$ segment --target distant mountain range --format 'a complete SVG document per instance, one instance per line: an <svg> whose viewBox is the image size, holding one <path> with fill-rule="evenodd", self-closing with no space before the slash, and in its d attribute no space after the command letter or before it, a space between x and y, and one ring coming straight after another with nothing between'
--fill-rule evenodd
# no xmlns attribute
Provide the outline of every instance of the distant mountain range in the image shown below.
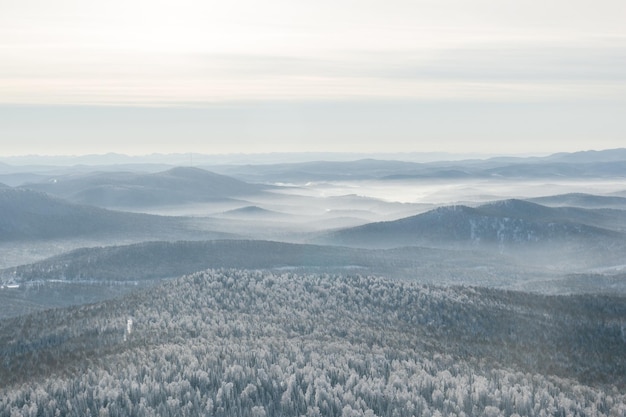
<svg viewBox="0 0 626 417"><path fill-rule="evenodd" d="M22 187L55 195L76 203L107 207L118 207L122 208L143 207L162 205L174 205L195 202L202 202L220 200L262 193L267 187L247 183L225 176L206 171L198 168L178 167L160 173L104 172L63 176L38 183L27 184Z"/></svg>
<svg viewBox="0 0 626 417"><path fill-rule="evenodd" d="M592 150L569 153L566 152L556 153L543 158L549 160L565 162L582 163L611 162L622 161L626 161L626 148L615 148L617 149L596 150Z"/></svg>
<svg viewBox="0 0 626 417"><path fill-rule="evenodd" d="M96 154L75 156L75 155L54 156L36 155L0 157L0 167L8 164L20 166L29 165L68 166L81 164L86 165L138 165L142 164L163 165L190 165L194 163L205 164L278 164L288 162L305 162L318 160L337 161L343 161L372 158L390 160L390 159L422 162L451 161L486 159L515 160L532 158L537 159L543 158L547 159L586 162L604 162L612 160L626 160L626 148L555 153L547 156L497 156L493 154L463 153L435 152L374 153L344 152L300 152L282 153L216 154L212 155L195 153L137 155L132 156L118 153Z"/></svg>
<svg viewBox="0 0 626 417"><path fill-rule="evenodd" d="M224 174L242 178L248 181L261 182L295 182L339 180L351 180L374 179L397 173L411 172L424 166L420 163L388 160L362 159L354 161L318 161L295 163L288 163L264 165L247 165L213 166L209 168Z"/></svg>
<svg viewBox="0 0 626 417"><path fill-rule="evenodd" d="M626 177L626 148L605 150L555 154L541 157L490 157L482 155L469 159L452 154L429 154L422 157L417 154L361 154L305 153L265 155L196 155L184 154L168 155L130 156L113 154L72 157L51 157L35 156L7 158L3 159L20 165L0 165L0 173L13 185L21 184L28 180L36 180L38 174L55 178L72 173L100 171L113 172L125 169L131 172L151 172L162 171L170 167L190 164L195 161L195 166L245 181L260 183L304 183L313 181L384 179L388 180L419 179L496 178L587 178Z"/></svg>
<svg viewBox="0 0 626 417"><path fill-rule="evenodd" d="M495 156L491 154L480 154L472 153L468 154L437 152L362 153L350 152L272 152L268 153L211 154L213 155L193 153L137 155L133 156L117 153L97 154L74 156L70 155L60 156L30 155L24 156L0 157L0 171L4 165L9 168L18 166L38 167L86 165L97 166L117 166L157 165L181 166L219 165L276 164L315 161L321 160L332 161L345 161L372 158L389 160L393 159L424 162L429 161L456 160L483 158L489 158Z"/></svg>
<svg viewBox="0 0 626 417"><path fill-rule="evenodd" d="M602 196L583 193L570 193L557 195L532 198L526 199L529 201L549 206L566 206L575 207L598 208L605 208L626 209L626 197L616 196Z"/></svg>
<svg viewBox="0 0 626 417"><path fill-rule="evenodd" d="M142 162L164 163L160 155L137 159L113 154L83 157L80 161L113 164L120 159L139 169L83 166L42 167L25 172L0 164L0 415L173 416L181 415L258 416L623 416L626 407L626 186L616 193L626 176L626 148L536 157L418 163L372 159L255 165L218 165L213 173L203 169L144 166ZM554 189L598 192L606 195L576 193L549 195ZM505 196L544 195L536 198L499 200ZM210 158L195 160L209 167Z"/></svg>
<svg viewBox="0 0 626 417"><path fill-rule="evenodd" d="M363 159L352 161L325 161L256 165L218 165L209 167L214 171L248 181L276 183L280 182L299 183L314 181L365 180L447 179L476 178L587 178L626 177L626 148L602 151L567 154L557 154L546 157L530 157L526 158L504 157L455 161L445 161L422 163L393 160Z"/></svg>

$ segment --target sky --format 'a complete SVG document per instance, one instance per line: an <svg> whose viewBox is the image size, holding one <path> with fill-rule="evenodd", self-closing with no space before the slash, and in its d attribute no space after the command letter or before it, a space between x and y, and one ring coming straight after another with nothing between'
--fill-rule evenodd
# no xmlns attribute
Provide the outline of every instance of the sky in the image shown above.
<svg viewBox="0 0 626 417"><path fill-rule="evenodd" d="M391 0L386 2L367 0L226 0L104 0L0 0L0 155L119 153L136 154L191 152L211 154L285 152L412 152L543 153L624 147L626 143L626 4L623 0Z"/></svg>

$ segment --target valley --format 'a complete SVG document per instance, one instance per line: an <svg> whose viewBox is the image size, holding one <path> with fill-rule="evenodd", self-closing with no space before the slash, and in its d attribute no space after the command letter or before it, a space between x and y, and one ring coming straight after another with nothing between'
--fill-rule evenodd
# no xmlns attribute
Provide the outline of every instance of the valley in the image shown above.
<svg viewBox="0 0 626 417"><path fill-rule="evenodd" d="M18 167L4 164L0 178L11 179L0 190L0 416L16 410L45 416L59 413L144 415L186 412L192 415L405 415L539 415L549 407L557 415L620 415L625 409L626 292L626 174L619 150L584 155L564 154L541 158L505 158L429 163L375 160L180 167L135 164L124 172L105 166Z"/></svg>

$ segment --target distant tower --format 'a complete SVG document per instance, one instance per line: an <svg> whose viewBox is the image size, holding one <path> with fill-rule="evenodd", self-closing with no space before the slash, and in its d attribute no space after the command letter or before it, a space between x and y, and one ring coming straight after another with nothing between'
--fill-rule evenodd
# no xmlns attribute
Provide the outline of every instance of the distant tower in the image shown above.
<svg viewBox="0 0 626 417"><path fill-rule="evenodd" d="M133 319L132 317L127 319L126 328L126 330L124 334L123 339L126 342L128 339L128 335L129 337L132 332L133 328Z"/></svg>

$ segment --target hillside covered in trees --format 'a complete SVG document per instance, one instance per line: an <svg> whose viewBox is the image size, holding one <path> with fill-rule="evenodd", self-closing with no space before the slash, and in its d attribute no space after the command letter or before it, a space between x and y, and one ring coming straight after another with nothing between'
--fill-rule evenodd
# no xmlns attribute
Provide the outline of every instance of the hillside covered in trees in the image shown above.
<svg viewBox="0 0 626 417"><path fill-rule="evenodd" d="M626 299L603 296L548 296L465 287L440 288L373 277L281 274L238 270L210 270L183 277L122 298L92 305L47 311L0 321L0 415L52 416L59 415L128 416L214 415L219 416L478 416L623 416L626 411Z"/></svg>

